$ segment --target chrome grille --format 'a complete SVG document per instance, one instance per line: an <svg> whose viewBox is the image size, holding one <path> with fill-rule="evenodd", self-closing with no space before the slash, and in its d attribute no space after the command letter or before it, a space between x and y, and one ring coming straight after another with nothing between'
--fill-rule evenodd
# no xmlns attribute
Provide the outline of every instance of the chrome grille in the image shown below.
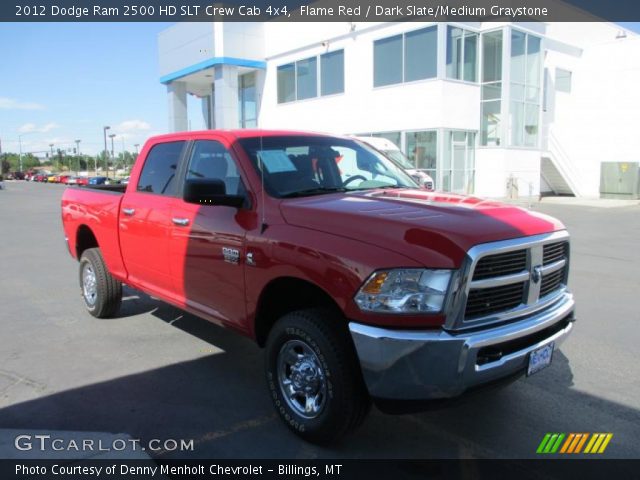
<svg viewBox="0 0 640 480"><path fill-rule="evenodd" d="M563 282L565 274L564 268L561 269L547 275L543 275L540 288L540 297L543 297L553 292L559 288Z"/></svg>
<svg viewBox="0 0 640 480"><path fill-rule="evenodd" d="M527 250L518 250L516 251L486 256L480 259L475 268L473 276L473 280L479 280L504 275L520 272L526 269Z"/></svg>
<svg viewBox="0 0 640 480"><path fill-rule="evenodd" d="M569 247L568 234L563 231L479 245L469 250L466 262L460 273L463 282L461 293L452 298L447 324L451 329L472 328L488 324L516 319L539 310L556 301L565 290L568 275L569 261Z"/></svg>
<svg viewBox="0 0 640 480"><path fill-rule="evenodd" d="M569 242L564 241L558 242L547 244L543 246L543 265L547 265L555 262L565 258L567 253L568 243Z"/></svg>
<svg viewBox="0 0 640 480"><path fill-rule="evenodd" d="M471 319L481 317L496 312L508 310L517 307L523 302L524 288L524 282L485 289L474 289L469 292L465 313L465 319Z"/></svg>

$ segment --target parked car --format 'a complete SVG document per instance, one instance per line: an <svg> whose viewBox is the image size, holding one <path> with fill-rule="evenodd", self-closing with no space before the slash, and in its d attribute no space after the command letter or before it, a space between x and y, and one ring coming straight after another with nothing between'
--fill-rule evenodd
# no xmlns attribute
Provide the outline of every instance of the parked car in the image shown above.
<svg viewBox="0 0 640 480"><path fill-rule="evenodd" d="M18 180L24 180L25 178L25 174L24 172L16 171L17 172L13 172L12 175L13 179Z"/></svg>
<svg viewBox="0 0 640 480"><path fill-rule="evenodd" d="M37 182L46 182L48 178L48 175L43 173L39 173L35 175L34 180Z"/></svg>
<svg viewBox="0 0 640 480"><path fill-rule="evenodd" d="M119 183L124 185L128 185L130 177L128 176L123 178L122 178Z"/></svg>
<svg viewBox="0 0 640 480"><path fill-rule="evenodd" d="M64 190L61 204L64 234L70 254L79 261L80 290L88 313L99 318L114 316L122 304L122 283L254 339L264 350L266 384L276 412L290 429L308 441L329 442L349 432L362 422L373 399L382 409L395 402L452 398L476 388L525 374L535 374L551 364L553 352L573 329L575 300L566 287L569 269L569 235L559 220L510 205L456 194L427 192L385 155L352 138L283 131L238 130L176 133L149 139L135 162L129 185ZM336 159L354 159L347 168Z"/></svg>
<svg viewBox="0 0 640 480"><path fill-rule="evenodd" d="M45 180L49 183L57 183L57 178L59 177L55 174L51 174L47 176L47 180Z"/></svg>
<svg viewBox="0 0 640 480"><path fill-rule="evenodd" d="M62 184L68 184L68 182L71 177L70 175L60 175L58 178L58 182Z"/></svg>
<svg viewBox="0 0 640 480"><path fill-rule="evenodd" d="M89 181L89 179L90 178L81 176L76 178L76 184L80 186L84 186L88 185Z"/></svg>
<svg viewBox="0 0 640 480"><path fill-rule="evenodd" d="M4 182L3 175L0 174L0 190L4 189Z"/></svg>
<svg viewBox="0 0 640 480"><path fill-rule="evenodd" d="M67 183L69 185L73 185L77 184L77 181L78 177L76 176L70 176L67 180L66 184Z"/></svg>
<svg viewBox="0 0 640 480"><path fill-rule="evenodd" d="M428 173L428 169L421 169L416 167L399 148L399 147L389 140L382 137L355 137L359 140L375 148L381 152L404 169L421 185L429 191L433 191L435 187L435 183L433 179Z"/></svg>
<svg viewBox="0 0 640 480"><path fill-rule="evenodd" d="M108 179L107 177L103 176L95 176L97 177L93 177L89 178L88 183L90 185L103 185L107 183Z"/></svg>

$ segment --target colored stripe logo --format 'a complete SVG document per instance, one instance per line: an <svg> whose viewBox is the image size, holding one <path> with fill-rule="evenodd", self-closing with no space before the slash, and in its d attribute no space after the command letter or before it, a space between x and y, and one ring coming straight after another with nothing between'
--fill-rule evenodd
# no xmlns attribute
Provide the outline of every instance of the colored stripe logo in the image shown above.
<svg viewBox="0 0 640 480"><path fill-rule="evenodd" d="M536 451L539 454L578 454L582 453L587 454L602 454L607 447L613 436L613 433L546 433Z"/></svg>

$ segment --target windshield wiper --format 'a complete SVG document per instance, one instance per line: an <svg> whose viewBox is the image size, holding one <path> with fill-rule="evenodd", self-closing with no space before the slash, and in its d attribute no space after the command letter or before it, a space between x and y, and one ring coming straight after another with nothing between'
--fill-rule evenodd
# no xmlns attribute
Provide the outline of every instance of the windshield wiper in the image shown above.
<svg viewBox="0 0 640 480"><path fill-rule="evenodd" d="M281 198L290 198L306 196L317 195L326 193L345 192L349 190L349 189L342 187L319 187L291 192L281 195Z"/></svg>
<svg viewBox="0 0 640 480"><path fill-rule="evenodd" d="M409 187L398 185L382 185L380 186L370 186L365 188L361 188L349 189L349 191L359 191L369 190L390 189L398 189L409 188Z"/></svg>

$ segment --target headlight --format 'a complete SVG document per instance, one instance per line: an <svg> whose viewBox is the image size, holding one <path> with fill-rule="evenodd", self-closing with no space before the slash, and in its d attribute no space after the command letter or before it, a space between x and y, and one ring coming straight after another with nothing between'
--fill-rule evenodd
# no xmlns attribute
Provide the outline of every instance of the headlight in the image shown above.
<svg viewBox="0 0 640 480"><path fill-rule="evenodd" d="M407 269L396 269L392 270L379 271L372 274L360 289L354 299L361 310L382 313L437 313L441 311L451 278L451 270Z"/></svg>

